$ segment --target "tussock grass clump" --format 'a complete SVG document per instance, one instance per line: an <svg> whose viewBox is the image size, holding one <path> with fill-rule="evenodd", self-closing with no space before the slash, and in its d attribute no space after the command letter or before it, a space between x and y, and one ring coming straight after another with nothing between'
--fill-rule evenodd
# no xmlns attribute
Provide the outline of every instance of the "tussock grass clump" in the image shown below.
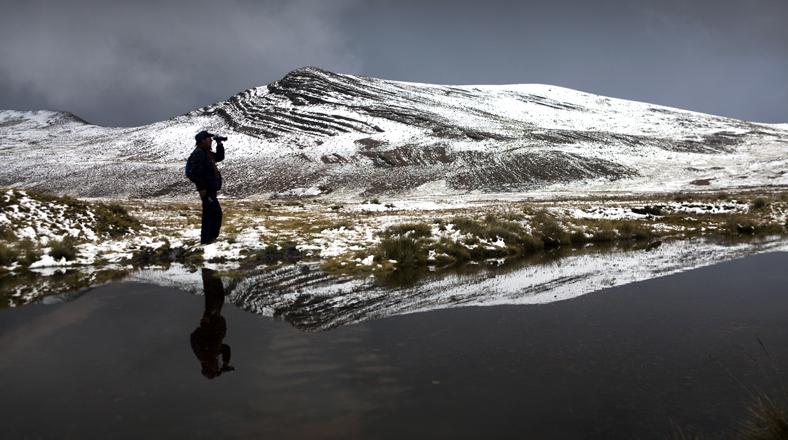
<svg viewBox="0 0 788 440"><path fill-rule="evenodd" d="M169 268L170 263L176 261L187 262L190 256L186 250L182 248L172 248L170 241L164 238L164 244L156 248L144 246L133 253L131 260L131 264L136 267L142 267L150 265L161 265Z"/></svg>
<svg viewBox="0 0 788 440"><path fill-rule="evenodd" d="M96 233L104 235L105 234L113 238L122 237L134 230L139 230L141 226L139 221L130 214L122 205L114 204L97 204L94 208L96 218L95 229Z"/></svg>
<svg viewBox="0 0 788 440"><path fill-rule="evenodd" d="M530 234L526 234L521 237L520 245L524 253L537 251L544 248L544 244L543 240Z"/></svg>
<svg viewBox="0 0 788 440"><path fill-rule="evenodd" d="M431 236L431 226L424 223L405 223L388 227L384 232L383 235L387 237L400 236L407 236L413 238L426 238Z"/></svg>
<svg viewBox="0 0 788 440"><path fill-rule="evenodd" d="M14 261L26 267L41 258L42 253L36 244L32 241L28 239L17 242L15 246L11 246L4 243L0 243L0 266L4 266L12 264Z"/></svg>
<svg viewBox="0 0 788 440"><path fill-rule="evenodd" d="M9 225L4 224L0 224L0 240L7 242L12 242L17 240L17 236Z"/></svg>
<svg viewBox="0 0 788 440"><path fill-rule="evenodd" d="M228 222L227 224L223 225L222 230L223 235L230 237L234 237L235 236L239 233L239 229L240 229L237 223Z"/></svg>
<svg viewBox="0 0 788 440"><path fill-rule="evenodd" d="M500 238L506 243L515 244L520 244L525 242L524 238L528 235L522 226L519 223L500 220L494 220L487 223L487 230L485 231L484 238L488 240L494 241Z"/></svg>
<svg viewBox="0 0 788 440"><path fill-rule="evenodd" d="M559 224L555 217L544 210L536 212L532 220L532 225L535 230L535 234L541 238L546 248L552 248L564 245L570 244L571 240L570 234L563 226Z"/></svg>
<svg viewBox="0 0 788 440"><path fill-rule="evenodd" d="M748 440L769 440L788 439L788 412L767 396L764 395L757 398L754 403L749 409L750 415L750 420L745 423L743 428L737 438Z"/></svg>
<svg viewBox="0 0 788 440"><path fill-rule="evenodd" d="M651 231L640 224L632 222L621 222L617 228L620 234L622 239L630 239L639 240L650 239L653 235Z"/></svg>
<svg viewBox="0 0 788 440"><path fill-rule="evenodd" d="M475 236L482 236L486 234L486 227L480 222L473 219L469 217L455 217L448 223L452 223L454 225L454 229L459 230L467 234L471 234Z"/></svg>
<svg viewBox="0 0 788 440"><path fill-rule="evenodd" d="M17 204L18 200L18 197L16 192L12 190L8 190L0 188L1 193L0 194L0 209L6 209L12 205Z"/></svg>
<svg viewBox="0 0 788 440"><path fill-rule="evenodd" d="M29 266L33 263L41 258L42 254L41 250L36 243L29 239L27 239L20 242L16 247L19 254L17 261L24 266Z"/></svg>
<svg viewBox="0 0 788 440"><path fill-rule="evenodd" d="M723 228L727 233L735 235L751 235L769 233L784 233L784 226L775 223L765 222L760 222L753 218L746 215L730 215L725 222Z"/></svg>
<svg viewBox="0 0 788 440"><path fill-rule="evenodd" d="M593 239L593 234L587 232L583 230L575 229L570 232L569 235L570 242L573 244L580 244L591 243Z"/></svg>
<svg viewBox="0 0 788 440"><path fill-rule="evenodd" d="M743 215L733 215L728 217L725 223L725 228L729 233L738 235L739 234L751 235L756 233L758 224L753 219Z"/></svg>
<svg viewBox="0 0 788 440"><path fill-rule="evenodd" d="M18 252L15 248L8 246L4 243L0 243L0 266L6 266L10 265L17 260L18 256Z"/></svg>
<svg viewBox="0 0 788 440"><path fill-rule="evenodd" d="M256 205L251 208L251 211L257 214L268 213L269 213L273 210L271 210L271 205L269 204L263 204L259 205Z"/></svg>
<svg viewBox="0 0 788 440"><path fill-rule="evenodd" d="M417 240L409 236L400 236L396 237L383 238L374 253L376 260L380 261L391 260L397 260L397 267L415 267L426 263L427 259L427 250L422 240Z"/></svg>
<svg viewBox="0 0 788 440"><path fill-rule="evenodd" d="M610 223L606 223L593 232L592 235L593 235L592 240L594 242L611 242L617 240L617 235L616 231Z"/></svg>
<svg viewBox="0 0 788 440"><path fill-rule="evenodd" d="M458 263L463 263L471 260L471 254L466 246L449 239L443 238L435 245L434 249L437 255L436 259L436 263L447 265Z"/></svg>
<svg viewBox="0 0 788 440"><path fill-rule="evenodd" d="M348 229L348 230L353 228L353 224L348 220L341 220L339 221L333 222L328 224L324 229L339 229L343 228Z"/></svg>
<svg viewBox="0 0 788 440"><path fill-rule="evenodd" d="M515 212L507 212L502 215L502 216L505 220L512 221L521 221L525 219L526 218L524 214L519 213Z"/></svg>
<svg viewBox="0 0 788 440"><path fill-rule="evenodd" d="M454 228L465 234L469 234L475 237L486 240L493 241L500 239L509 244L513 244L523 242L524 236L528 235L522 225L516 222L499 219L488 214L483 221L479 221L466 217L457 217L448 222L453 224ZM471 245L477 243L467 243Z"/></svg>
<svg viewBox="0 0 788 440"><path fill-rule="evenodd" d="M67 206L77 208L84 207L85 203L80 201L73 197L65 195L61 196L48 193L41 192L30 190L24 190L30 198L44 202L48 202L52 203L63 204Z"/></svg>
<svg viewBox="0 0 788 440"><path fill-rule="evenodd" d="M761 210L769 206L770 205L770 201L766 198L762 197L758 197L754 199L750 202L750 207L755 210Z"/></svg>
<svg viewBox="0 0 788 440"><path fill-rule="evenodd" d="M292 263L301 259L302 255L298 249L296 243L287 242L280 245L270 244L264 248L252 251L242 252L246 254L246 265L263 264L271 264L283 261Z"/></svg>
<svg viewBox="0 0 788 440"><path fill-rule="evenodd" d="M78 252L75 246L73 239L66 237L61 240L53 241L50 244L50 249L49 254L53 259L58 260L64 258L69 261L76 259Z"/></svg>
<svg viewBox="0 0 788 440"><path fill-rule="evenodd" d="M680 193L676 193L673 197L673 200L677 202L685 202L690 201L692 197L688 194L679 192Z"/></svg>
<svg viewBox="0 0 788 440"><path fill-rule="evenodd" d="M490 258L518 255L539 250L544 248L544 243L542 237L533 235L521 224L517 222L501 219L489 215L480 221L465 217L457 217L448 222L453 224L454 228L465 234L470 234L473 238L465 240L465 245L474 246L479 244L479 239L491 241L503 240L506 246L502 247L491 248L480 246L469 249L471 259ZM451 252L455 247L443 245L448 255L456 255L459 261L465 261L463 252Z"/></svg>
<svg viewBox="0 0 788 440"><path fill-rule="evenodd" d="M633 241L649 240L658 235L650 227L648 223L638 220L594 220L586 224L585 238L581 237L579 233L575 232L571 234L572 243L580 243L584 241L590 243L608 243L616 241Z"/></svg>

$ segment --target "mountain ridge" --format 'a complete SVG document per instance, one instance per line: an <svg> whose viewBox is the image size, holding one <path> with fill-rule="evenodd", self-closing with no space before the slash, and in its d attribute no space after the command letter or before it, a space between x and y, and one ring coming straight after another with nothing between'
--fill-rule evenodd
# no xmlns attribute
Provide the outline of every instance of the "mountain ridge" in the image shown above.
<svg viewBox="0 0 788 440"><path fill-rule="evenodd" d="M0 111L0 151L10 152L9 166L0 171L0 184L50 190L85 196L179 197L192 191L179 168L193 146L193 134L202 129L228 134L228 160L223 165L228 195L242 197L277 194L305 195L350 194L408 194L428 186L454 194L478 191L485 193L589 189L619 191L623 188L641 190L690 188L694 177L709 179L713 187L785 185L787 131L783 125L757 123L602 96L554 86L538 84L452 86L402 82L333 73L312 66L294 70L271 84L247 89L224 100L157 123L134 127L103 127L90 124L67 112L38 112ZM665 172L669 166L698 169L706 173ZM742 177L751 167L762 168L755 176Z"/></svg>

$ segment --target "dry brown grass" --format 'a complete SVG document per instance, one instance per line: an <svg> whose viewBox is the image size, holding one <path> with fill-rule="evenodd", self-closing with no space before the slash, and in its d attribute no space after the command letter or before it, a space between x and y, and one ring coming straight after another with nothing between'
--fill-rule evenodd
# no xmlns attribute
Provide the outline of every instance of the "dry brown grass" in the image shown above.
<svg viewBox="0 0 788 440"><path fill-rule="evenodd" d="M754 402L749 408L750 418L744 425L737 438L745 440L783 440L788 439L788 410L781 406L767 395L764 394L756 398Z"/></svg>

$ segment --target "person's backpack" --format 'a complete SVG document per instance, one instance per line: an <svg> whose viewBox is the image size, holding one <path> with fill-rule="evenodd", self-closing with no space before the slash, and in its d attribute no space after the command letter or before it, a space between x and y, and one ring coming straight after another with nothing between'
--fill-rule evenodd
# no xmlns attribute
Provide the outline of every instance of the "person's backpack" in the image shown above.
<svg viewBox="0 0 788 440"><path fill-rule="evenodd" d="M190 157L188 158L187 158L184 170L185 172L185 177L189 179L189 180L193 180L192 173L192 168L190 160L192 158Z"/></svg>
<svg viewBox="0 0 788 440"><path fill-rule="evenodd" d="M189 179L190 181L194 182L194 178L192 160L196 151L196 148L187 159L185 164L184 171L185 177Z"/></svg>

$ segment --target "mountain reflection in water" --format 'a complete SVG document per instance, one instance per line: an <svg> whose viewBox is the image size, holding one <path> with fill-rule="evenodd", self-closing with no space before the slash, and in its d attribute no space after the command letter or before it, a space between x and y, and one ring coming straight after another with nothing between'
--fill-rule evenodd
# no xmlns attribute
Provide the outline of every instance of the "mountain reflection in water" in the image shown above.
<svg viewBox="0 0 788 440"><path fill-rule="evenodd" d="M575 298L599 290L692 269L760 253L788 250L788 241L783 236L728 241L697 239L666 242L657 247L604 247L594 246L543 253L510 261L492 260L439 273L399 270L384 276L338 276L323 272L318 261L264 266L254 270L238 271L231 267L220 270L224 298L237 307L260 315L280 318L305 331L323 331L354 323L397 315L470 305L481 306L509 304L542 304ZM121 273L120 280L157 284L199 294L210 289L203 271L174 264L165 269L153 268ZM6 295L11 305L18 306L38 302L53 304L75 299L89 290L68 291L60 294L47 293L46 287L51 278L79 278L81 286L90 284L97 274L88 272L81 279L70 270L65 274L40 280L20 280L27 291L3 294L3 280L0 276L0 297ZM211 323L212 313L207 313L206 320ZM210 264L207 268L223 269ZM212 333L206 329L198 333Z"/></svg>
<svg viewBox="0 0 788 440"><path fill-rule="evenodd" d="M788 403L784 388L788 354L787 252L775 252L739 259L691 271L610 288L570 300L527 306L461 307L373 319L372 308L343 309L314 318L321 325L340 317L356 324L331 327L332 331L303 331L287 322L254 315L222 302L233 301L233 280L219 283L210 271L197 272L199 290L205 290L206 298L155 285L131 282L102 286L69 302L0 310L0 408L4 413L2 439L43 438L354 438L363 439L444 438L663 439L679 428L685 438L736 438L755 396L764 393L781 405ZM186 341L199 316L226 317L226 325L210 337L210 375L222 369L222 344L233 345L233 360L243 367L216 380L205 380ZM394 299L375 295L367 305L391 304L393 312L413 309L395 307ZM295 323L308 323L305 311ZM434 305L443 297L431 296Z"/></svg>

